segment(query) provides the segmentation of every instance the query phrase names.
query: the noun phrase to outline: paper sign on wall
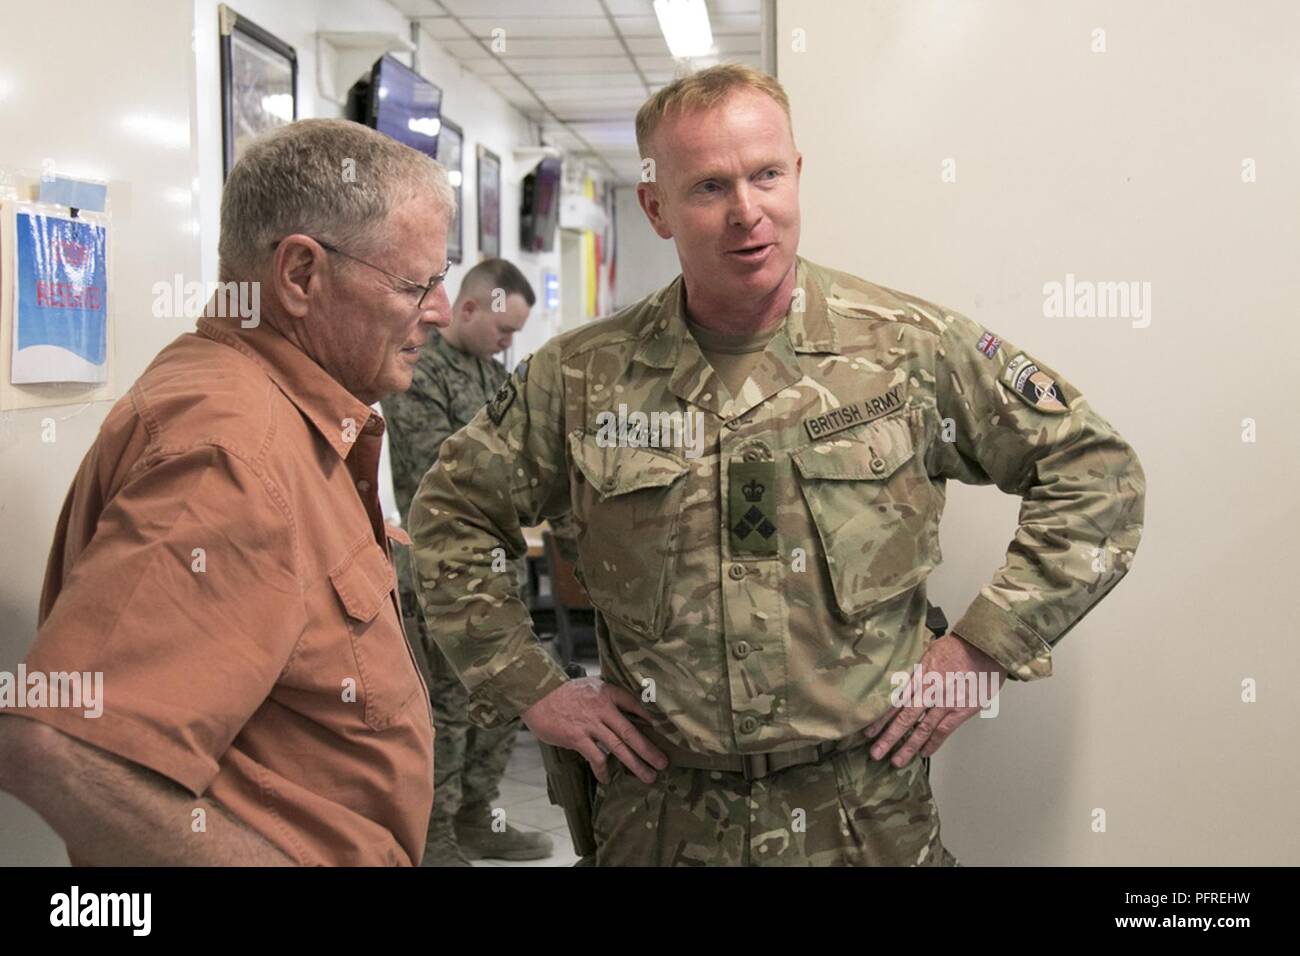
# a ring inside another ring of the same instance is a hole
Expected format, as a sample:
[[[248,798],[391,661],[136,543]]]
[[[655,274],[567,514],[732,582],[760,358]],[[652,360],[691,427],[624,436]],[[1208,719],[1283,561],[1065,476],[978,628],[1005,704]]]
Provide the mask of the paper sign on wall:
[[[107,295],[106,226],[56,215],[19,212],[16,216],[15,322],[11,379],[14,384],[57,382],[103,383],[107,378]]]

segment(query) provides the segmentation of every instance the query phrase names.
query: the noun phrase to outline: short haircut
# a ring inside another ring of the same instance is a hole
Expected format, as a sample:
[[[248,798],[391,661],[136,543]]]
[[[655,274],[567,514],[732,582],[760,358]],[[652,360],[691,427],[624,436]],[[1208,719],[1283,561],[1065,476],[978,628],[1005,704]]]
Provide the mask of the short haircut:
[[[723,101],[734,92],[741,89],[752,89],[771,97],[784,111],[793,136],[789,98],[780,83],[768,74],[743,64],[728,63],[714,66],[679,78],[652,95],[638,110],[635,123],[636,136],[640,157],[647,158],[650,140],[661,120],[670,112],[683,113],[710,109]]]
[[[499,258],[489,258],[477,264],[468,271],[463,279],[457,296],[459,300],[471,295],[477,298],[482,294],[498,288],[503,290],[507,297],[512,294],[520,294],[530,308],[535,304],[536,298],[532,287],[521,271],[509,261]]]
[[[387,240],[389,212],[420,195],[430,195],[449,220],[456,200],[445,169],[426,155],[366,126],[340,119],[306,119],[284,125],[255,138],[231,171],[222,194],[219,254],[221,277],[226,280],[250,277],[271,254],[273,244],[288,235],[302,233],[336,244],[353,254],[365,256],[379,251]]]

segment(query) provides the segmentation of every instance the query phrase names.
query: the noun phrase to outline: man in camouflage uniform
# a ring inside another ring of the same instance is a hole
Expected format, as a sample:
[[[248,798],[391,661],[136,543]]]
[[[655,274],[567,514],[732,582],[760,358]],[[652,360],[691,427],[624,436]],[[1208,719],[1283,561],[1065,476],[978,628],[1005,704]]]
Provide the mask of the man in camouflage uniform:
[[[722,65],[673,83],[641,107],[637,127],[642,154],[657,167],[637,191],[656,233],[675,240],[684,273],[665,288],[612,317],[553,339],[518,367],[482,414],[446,444],[415,498],[410,521],[421,603],[436,639],[469,689],[471,717],[489,727],[520,714],[539,739],[581,752],[598,778],[593,812],[598,864],[950,865],[924,761],[985,700],[890,700],[895,678],[919,665],[945,679],[1032,680],[1050,676],[1052,647],[1127,573],[1140,537],[1145,478],[1133,451],[1071,384],[1042,362],[952,310],[799,258],[798,173],[785,93],[773,79],[743,67]],[[494,546],[522,553],[521,526],[571,512],[579,529],[580,573],[600,616],[601,679],[567,679],[538,644],[509,580],[488,566]],[[926,628],[925,578],[941,560],[938,531],[948,479],[996,486],[1024,500],[1007,559],[947,635],[932,640]]]
[[[406,515],[420,479],[437,459],[443,442],[471,420],[508,377],[507,370],[491,356],[508,348],[514,334],[522,328],[536,299],[531,286],[515,266],[503,259],[486,259],[467,272],[453,307],[452,324],[431,335],[417,362],[411,388],[382,401],[388,427],[395,498],[402,515]],[[490,729],[476,728],[467,721],[467,693],[437,646],[428,639],[412,583],[408,554],[399,550],[397,559],[404,615],[412,619],[413,643],[419,658],[425,660],[436,731],[434,749],[434,802],[422,866],[469,865],[469,859],[489,857],[517,860],[545,858],[552,852],[552,839],[546,834],[521,831],[500,821],[494,830],[492,808],[518,729],[518,721],[508,721]],[[518,574],[517,563],[499,561]]]

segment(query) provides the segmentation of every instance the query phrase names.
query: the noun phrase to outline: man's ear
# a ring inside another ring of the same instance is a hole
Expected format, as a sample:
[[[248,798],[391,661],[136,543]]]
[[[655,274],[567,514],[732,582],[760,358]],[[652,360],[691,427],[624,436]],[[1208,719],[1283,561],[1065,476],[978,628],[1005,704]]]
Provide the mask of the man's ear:
[[[671,239],[673,234],[662,213],[662,205],[658,183],[641,182],[636,185],[636,191],[639,203],[654,230],[659,237],[665,239]]]
[[[279,305],[290,316],[297,319],[305,318],[310,309],[310,297],[318,291],[323,278],[323,265],[326,254],[325,250],[309,236],[296,234],[287,237],[278,243],[272,260],[271,275],[272,290]]]

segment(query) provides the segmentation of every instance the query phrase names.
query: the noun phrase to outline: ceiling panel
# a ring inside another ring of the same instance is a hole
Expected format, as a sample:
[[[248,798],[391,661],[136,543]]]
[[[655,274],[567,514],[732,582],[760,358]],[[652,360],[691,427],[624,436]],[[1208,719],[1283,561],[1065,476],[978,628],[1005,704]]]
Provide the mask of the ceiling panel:
[[[551,18],[574,17],[595,17],[603,15],[599,0],[521,0],[440,0],[441,5],[454,15],[461,18],[480,17],[517,18],[522,17]]]
[[[441,41],[451,39],[466,39],[471,37],[470,33],[453,20],[443,17],[419,20],[421,27],[437,40]]]
[[[615,37],[609,21],[604,15],[585,18],[551,18],[539,17],[491,18],[473,17],[460,19],[461,24],[475,36],[490,38],[494,29],[502,29],[508,44],[510,39],[584,37]]]
[[[417,18],[426,32],[468,70],[479,76],[524,115],[541,127],[545,141],[591,161],[625,183],[635,183],[641,174],[634,133],[634,115],[645,99],[688,67],[670,55],[648,0],[391,0],[399,9]],[[716,54],[689,64],[695,68],[722,60],[758,64],[760,60],[760,0],[708,0]],[[504,31],[504,49],[490,49],[495,30]],[[456,117],[455,103],[448,103],[450,116]],[[472,117],[461,116],[462,123],[472,124]],[[486,48],[476,37],[489,41]]]

